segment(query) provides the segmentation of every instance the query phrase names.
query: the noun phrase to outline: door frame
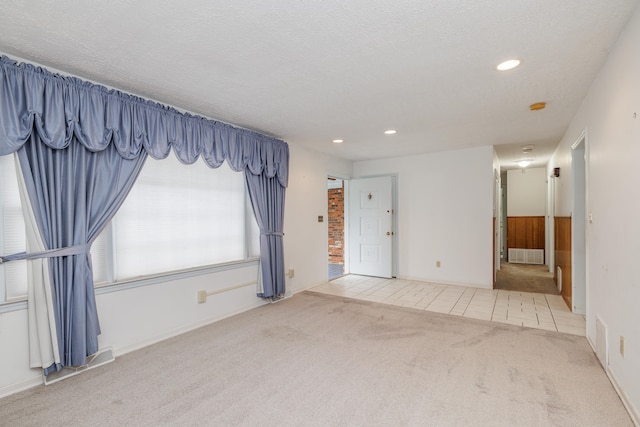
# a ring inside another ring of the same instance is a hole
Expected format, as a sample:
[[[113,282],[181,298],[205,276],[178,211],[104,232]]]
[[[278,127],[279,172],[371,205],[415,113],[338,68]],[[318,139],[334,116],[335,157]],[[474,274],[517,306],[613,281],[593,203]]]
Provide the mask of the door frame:
[[[502,219],[501,192],[501,175],[499,167],[494,169],[493,207],[493,249],[493,288],[496,288],[497,273],[501,268],[500,264],[501,260],[500,253],[500,248],[502,239],[501,236],[500,224]]]
[[[571,244],[572,282],[572,303],[571,312],[578,314],[586,314],[588,281],[587,268],[588,263],[587,256],[587,240],[586,235],[588,204],[588,189],[589,155],[587,137],[587,133],[585,129],[571,146],[572,192]],[[583,280],[575,280],[579,277]]]
[[[552,173],[547,179],[547,214],[546,229],[547,239],[545,252],[547,265],[550,273],[555,273],[554,269],[555,267],[555,191],[555,177]]]

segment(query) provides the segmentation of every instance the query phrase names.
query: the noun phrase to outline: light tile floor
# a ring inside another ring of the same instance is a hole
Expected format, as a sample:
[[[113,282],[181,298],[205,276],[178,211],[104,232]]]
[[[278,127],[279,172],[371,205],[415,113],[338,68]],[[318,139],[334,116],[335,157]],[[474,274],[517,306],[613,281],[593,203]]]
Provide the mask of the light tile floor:
[[[348,275],[314,287],[310,291],[413,308],[453,315],[546,330],[585,336],[585,316],[572,314],[561,296],[513,291],[475,288],[398,279],[389,279],[352,275]]]

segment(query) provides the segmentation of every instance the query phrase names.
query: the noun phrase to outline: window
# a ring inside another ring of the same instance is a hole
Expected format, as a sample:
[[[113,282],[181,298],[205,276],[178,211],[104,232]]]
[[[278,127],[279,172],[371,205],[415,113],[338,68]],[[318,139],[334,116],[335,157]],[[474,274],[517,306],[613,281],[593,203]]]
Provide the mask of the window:
[[[148,159],[133,188],[112,222],[93,245],[92,252],[95,283],[112,282],[223,263],[244,260],[257,255],[255,248],[259,233],[251,208],[248,204],[244,173],[232,171],[225,163],[217,169],[210,169],[202,160],[190,165],[182,165],[173,154],[165,160]]]
[[[25,251],[26,245],[24,217],[23,218],[16,174],[14,155],[0,156],[0,250],[2,255],[9,255]],[[26,260],[0,264],[0,303],[25,299],[27,292],[27,281]]]
[[[148,159],[130,193],[117,214],[93,244],[91,251],[95,283],[109,283],[218,264],[245,260],[259,256],[259,233],[245,187],[244,173],[232,171],[225,162],[220,168],[210,169],[202,160],[190,165],[182,165],[173,154],[163,160]],[[3,156],[0,201],[2,208],[2,232],[0,242],[4,254],[24,251],[24,227],[12,156]],[[26,291],[26,263],[21,261],[1,264],[3,293],[7,302],[11,298],[25,299]]]

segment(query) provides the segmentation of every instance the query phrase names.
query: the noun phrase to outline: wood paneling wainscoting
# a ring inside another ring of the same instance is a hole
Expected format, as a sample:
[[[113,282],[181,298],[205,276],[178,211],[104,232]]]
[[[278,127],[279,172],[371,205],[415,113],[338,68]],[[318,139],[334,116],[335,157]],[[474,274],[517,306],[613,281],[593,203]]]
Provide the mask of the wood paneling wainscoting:
[[[512,216],[507,218],[507,248],[534,249],[545,249],[545,216]]]
[[[571,310],[572,308],[572,271],[571,238],[571,217],[555,217],[554,224],[555,256],[554,279],[558,283],[557,270],[559,266],[562,271],[562,294],[563,298]]]

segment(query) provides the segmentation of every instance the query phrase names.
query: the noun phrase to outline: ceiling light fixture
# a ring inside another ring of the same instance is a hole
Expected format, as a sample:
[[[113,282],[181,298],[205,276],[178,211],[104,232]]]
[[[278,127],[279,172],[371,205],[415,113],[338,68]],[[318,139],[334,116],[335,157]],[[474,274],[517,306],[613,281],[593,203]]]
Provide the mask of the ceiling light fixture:
[[[524,169],[525,168],[530,164],[530,161],[526,160],[522,160],[518,162],[518,166],[519,166]]]
[[[510,70],[520,65],[521,61],[517,59],[510,59],[499,64],[496,68],[500,71],[505,71]]]
[[[387,129],[384,133],[388,135],[396,134],[397,132],[396,130],[390,129],[388,131]]]
[[[334,139],[332,142],[336,144],[338,144],[344,142],[342,139]]]

